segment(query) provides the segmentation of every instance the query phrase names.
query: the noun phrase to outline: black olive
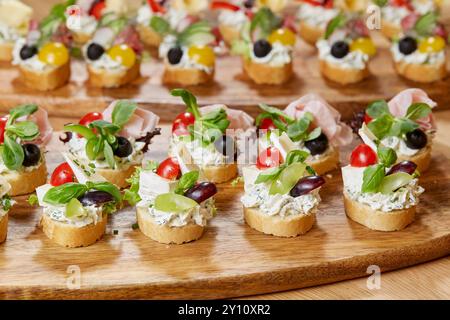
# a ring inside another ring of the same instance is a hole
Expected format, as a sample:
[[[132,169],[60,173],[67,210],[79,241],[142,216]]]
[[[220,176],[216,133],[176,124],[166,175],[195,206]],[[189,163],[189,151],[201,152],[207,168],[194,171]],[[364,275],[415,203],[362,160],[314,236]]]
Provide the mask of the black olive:
[[[34,144],[25,144],[21,146],[23,147],[24,155],[23,166],[28,167],[36,165],[39,161],[41,157],[41,153],[40,150],[38,146]]]
[[[332,45],[331,52],[332,56],[339,59],[345,57],[349,52],[349,46],[346,42],[342,41],[337,41]]]
[[[98,206],[102,204],[114,201],[114,199],[112,195],[104,191],[94,190],[96,191],[90,191],[86,192],[83,196],[79,197],[78,199],[83,206]]]
[[[230,159],[235,159],[236,155],[236,151],[235,142],[233,138],[229,136],[223,135],[223,136],[215,141],[214,142],[215,148],[221,153],[225,156]]]
[[[118,146],[116,150],[114,151],[114,155],[115,155],[121,158],[129,156],[132,153],[133,149],[131,144],[128,139],[127,139],[124,137],[118,136],[120,137],[117,137]]]
[[[91,60],[97,60],[105,53],[105,49],[100,45],[96,43],[92,43],[88,46],[87,53],[87,57]]]
[[[315,139],[308,141],[305,142],[305,147],[310,151],[311,155],[318,155],[323,153],[327,150],[328,146],[328,139],[326,135],[322,133]]]
[[[180,62],[183,55],[183,52],[181,48],[179,47],[174,47],[169,50],[167,55],[168,61],[170,64],[174,65],[179,63]]]
[[[38,51],[36,46],[32,45],[25,45],[21,48],[20,52],[20,56],[22,60],[26,60],[32,57],[37,54]]]
[[[417,42],[414,38],[410,37],[405,37],[399,41],[399,50],[402,54],[407,55],[411,54],[417,50]]]
[[[427,144],[427,136],[423,131],[419,129],[416,129],[406,134],[406,139],[405,141],[407,146],[412,149],[420,149],[426,146]]]
[[[244,7],[248,9],[251,9],[254,5],[254,0],[246,0],[244,3]]]
[[[256,41],[253,46],[253,51],[255,56],[258,57],[264,57],[268,55],[272,49],[272,45],[266,40],[262,39],[257,41]]]

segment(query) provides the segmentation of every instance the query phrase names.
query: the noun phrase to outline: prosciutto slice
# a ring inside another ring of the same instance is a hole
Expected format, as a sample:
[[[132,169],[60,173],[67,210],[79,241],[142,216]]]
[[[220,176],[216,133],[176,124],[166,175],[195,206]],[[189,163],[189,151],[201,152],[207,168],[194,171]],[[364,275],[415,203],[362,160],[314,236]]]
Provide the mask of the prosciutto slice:
[[[158,123],[160,118],[152,112],[141,108],[137,108],[128,123],[124,125],[120,134],[127,138],[132,138],[137,139],[145,136],[148,132],[152,132],[156,127]],[[112,121],[112,113],[117,102],[118,101],[113,101],[102,113],[103,119],[110,122]]]
[[[246,130],[252,128],[254,123],[254,119],[244,111],[229,108],[225,105],[221,104],[216,104],[212,105],[206,106],[200,108],[200,113],[205,114],[209,112],[214,111],[221,108],[225,110],[227,114],[227,117],[230,122],[228,129],[241,129]]]
[[[349,144],[353,141],[353,136],[351,128],[341,121],[341,116],[339,112],[328,104],[323,98],[315,94],[308,94],[289,104],[284,111],[287,115],[296,119],[303,117],[306,112],[310,112],[314,117],[314,124],[321,128],[322,132],[326,135],[331,144],[335,146],[344,146]]]
[[[397,117],[402,117],[406,115],[408,109],[412,104],[417,103],[426,103],[432,108],[438,106],[436,102],[429,98],[425,91],[415,88],[407,89],[399,93],[388,102],[389,109],[392,114]],[[425,130],[435,130],[436,128],[434,118],[432,114],[417,121],[421,128]]]

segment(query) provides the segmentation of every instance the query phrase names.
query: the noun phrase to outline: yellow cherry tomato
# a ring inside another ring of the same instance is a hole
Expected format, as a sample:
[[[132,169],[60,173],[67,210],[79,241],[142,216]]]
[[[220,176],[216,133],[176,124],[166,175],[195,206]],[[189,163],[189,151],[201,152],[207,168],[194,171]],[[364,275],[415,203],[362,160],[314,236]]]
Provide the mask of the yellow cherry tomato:
[[[445,49],[446,44],[445,40],[441,37],[439,36],[436,36],[432,37],[427,37],[420,41],[419,46],[419,52],[424,53],[430,53],[437,52],[441,51]]]
[[[296,37],[294,33],[290,30],[286,28],[281,28],[274,31],[269,35],[268,40],[271,44],[275,44],[273,43],[278,42],[286,46],[294,46],[296,42]]]
[[[124,44],[120,44],[122,45],[116,45],[110,48],[107,53],[111,58],[112,59],[120,63],[127,68],[131,68],[136,62],[136,55],[133,49],[128,46]]]
[[[208,46],[191,46],[188,50],[188,54],[189,58],[198,63],[205,66],[210,67],[214,66],[215,62],[215,56],[214,52],[212,48]]]
[[[38,58],[43,62],[55,66],[60,66],[66,64],[69,60],[69,53],[67,48],[62,43],[56,42],[49,42],[42,46],[38,54]]]
[[[373,42],[370,38],[366,37],[362,37],[354,40],[350,45],[350,50],[353,51],[360,51],[370,56],[374,56],[375,55],[377,51],[375,46]]]

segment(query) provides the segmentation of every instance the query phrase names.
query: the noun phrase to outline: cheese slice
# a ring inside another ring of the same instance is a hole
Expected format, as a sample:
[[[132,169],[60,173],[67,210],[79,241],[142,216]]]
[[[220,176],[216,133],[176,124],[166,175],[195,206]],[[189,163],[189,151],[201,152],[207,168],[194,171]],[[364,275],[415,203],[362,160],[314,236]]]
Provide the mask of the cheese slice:
[[[97,173],[93,172],[93,170],[88,170],[92,168],[84,169],[76,163],[71,155],[67,153],[63,153],[63,156],[73,171],[78,182],[82,184],[87,184],[85,183],[89,181],[94,182],[103,182],[107,181],[104,177]]]
[[[43,200],[43,199],[45,195],[53,186],[50,184],[47,184],[40,186],[37,188],[36,189],[36,197],[37,195],[39,205],[42,206],[48,205]]]
[[[273,133],[270,135],[270,139],[274,147],[275,147],[279,150],[281,155],[282,155],[283,159],[286,159],[288,153],[296,148],[296,147],[294,143],[284,131],[279,137],[278,135]]]
[[[346,188],[353,192],[361,192],[361,190],[363,182],[363,178],[364,170],[367,168],[363,167],[353,167],[349,165],[341,168],[344,188]]]
[[[377,151],[377,146],[374,141],[377,139],[376,137],[370,130],[364,122],[362,126],[359,130],[358,133],[361,138],[365,144],[369,146],[376,154]]]
[[[189,151],[186,146],[184,142],[180,142],[175,145],[173,152],[173,154],[176,158],[180,166],[180,167],[182,174],[193,171],[200,171],[200,167],[194,163],[194,161]]]
[[[178,181],[174,181],[163,178],[158,175],[152,171],[146,170],[142,170],[140,174],[139,184],[139,194],[142,199],[146,199],[147,198],[156,196],[156,195],[168,193],[174,191],[177,186]]]
[[[256,166],[247,166],[249,167],[244,167],[242,170],[242,172],[244,180],[244,189],[245,191],[249,191],[249,188],[253,185],[254,185],[257,178],[261,171],[256,168]]]

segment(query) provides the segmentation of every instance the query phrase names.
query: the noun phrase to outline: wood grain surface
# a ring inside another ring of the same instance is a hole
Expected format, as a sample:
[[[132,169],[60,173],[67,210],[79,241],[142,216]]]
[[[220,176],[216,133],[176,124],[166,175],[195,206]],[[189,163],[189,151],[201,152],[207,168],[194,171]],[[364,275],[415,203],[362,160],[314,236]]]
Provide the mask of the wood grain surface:
[[[131,226],[135,221],[134,208],[126,208],[113,215],[108,224],[108,233],[101,241],[87,248],[71,249],[62,248],[51,242],[37,226],[41,210],[30,208],[21,197],[10,213],[9,238],[0,248],[0,298],[174,298],[214,298],[233,297],[279,291],[316,285],[364,276],[369,265],[378,265],[384,271],[400,268],[437,258],[450,253],[450,200],[447,195],[450,185],[450,175],[447,171],[450,161],[443,155],[447,148],[438,142],[434,153],[432,170],[422,177],[421,183],[427,190],[418,209],[418,220],[402,232],[386,233],[371,231],[347,219],[343,210],[341,191],[342,182],[338,171],[333,172],[322,192],[323,200],[316,225],[306,236],[290,239],[277,238],[261,234],[245,225],[239,200],[243,186],[221,185],[217,197],[218,215],[212,221],[203,238],[195,242],[180,246],[159,244],[147,238],[137,230],[132,230]],[[149,157],[160,159],[165,156],[168,126],[164,126],[164,134],[155,141]],[[61,145],[56,138],[51,142],[48,158],[50,170],[61,160]],[[72,276],[68,271],[79,268],[81,275],[81,288],[74,290],[66,287]]]

